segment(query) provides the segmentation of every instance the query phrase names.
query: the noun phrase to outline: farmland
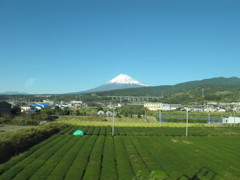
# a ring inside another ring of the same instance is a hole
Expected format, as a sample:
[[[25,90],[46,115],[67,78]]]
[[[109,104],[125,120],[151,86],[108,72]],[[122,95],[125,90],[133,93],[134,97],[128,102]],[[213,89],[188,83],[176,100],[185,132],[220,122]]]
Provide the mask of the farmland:
[[[70,179],[92,179],[90,180],[99,179],[155,179],[190,179],[194,177],[201,179],[239,179],[240,175],[239,169],[240,165],[240,129],[237,127],[191,127],[189,130],[189,137],[184,137],[186,128],[180,127],[116,127],[114,132],[115,136],[111,135],[112,130],[110,126],[75,126],[71,125],[63,130],[44,141],[36,145],[27,151],[13,158],[0,166],[0,180],[17,179],[21,180],[26,179]],[[72,133],[78,129],[83,130],[86,135],[82,136],[73,136]]]

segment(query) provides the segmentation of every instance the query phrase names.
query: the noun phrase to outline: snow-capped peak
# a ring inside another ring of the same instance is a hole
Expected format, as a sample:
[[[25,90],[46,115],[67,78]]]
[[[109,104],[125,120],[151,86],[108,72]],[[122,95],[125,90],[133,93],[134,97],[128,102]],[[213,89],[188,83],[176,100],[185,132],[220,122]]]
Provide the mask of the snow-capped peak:
[[[119,75],[106,83],[104,84],[132,84],[130,85],[134,84],[142,86],[147,86],[149,85],[140,82],[125,74],[121,74]]]

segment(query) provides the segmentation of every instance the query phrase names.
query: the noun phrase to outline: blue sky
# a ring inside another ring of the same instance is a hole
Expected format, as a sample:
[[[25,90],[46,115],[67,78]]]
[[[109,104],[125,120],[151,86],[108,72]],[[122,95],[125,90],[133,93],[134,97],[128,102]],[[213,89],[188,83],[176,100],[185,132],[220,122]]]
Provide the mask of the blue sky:
[[[86,90],[100,85],[120,74],[127,74],[140,81],[154,86],[175,84],[187,81],[223,76],[223,77],[240,76],[240,0],[234,0],[142,0],[51,0],[0,0],[0,92],[9,91],[17,91],[31,93],[66,93]]]

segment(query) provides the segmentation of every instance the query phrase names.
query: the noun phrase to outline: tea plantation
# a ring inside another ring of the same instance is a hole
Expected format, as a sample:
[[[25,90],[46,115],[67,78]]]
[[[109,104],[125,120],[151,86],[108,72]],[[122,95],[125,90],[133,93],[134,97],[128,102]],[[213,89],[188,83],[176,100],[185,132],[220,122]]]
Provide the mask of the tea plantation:
[[[224,127],[218,128],[212,127],[198,128],[196,127],[189,130],[189,137],[184,137],[185,133],[185,128],[156,127],[119,127],[115,128],[115,136],[111,135],[111,127],[75,126],[70,126],[42,142],[36,145],[27,151],[13,158],[0,166],[0,179],[5,180],[9,179],[20,180],[29,179],[34,180],[53,180],[65,179],[72,180],[76,179],[93,180],[100,180],[119,179],[123,180],[134,179],[215,179],[240,179],[240,168],[240,132],[239,128],[230,128]],[[73,132],[79,128],[85,132],[85,136],[72,136]]]

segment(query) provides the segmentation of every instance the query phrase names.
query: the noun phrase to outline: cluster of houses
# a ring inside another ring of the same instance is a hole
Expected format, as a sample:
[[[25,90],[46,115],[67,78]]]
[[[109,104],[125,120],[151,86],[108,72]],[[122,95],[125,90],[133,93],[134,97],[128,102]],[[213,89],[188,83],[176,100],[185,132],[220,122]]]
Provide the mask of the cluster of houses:
[[[144,107],[147,108],[152,111],[156,111],[160,110],[165,111],[172,111],[177,110],[184,111],[187,109],[192,112],[227,112],[229,111],[240,112],[240,103],[209,103],[205,105],[192,105],[184,106],[180,104],[169,104],[150,102],[146,102],[148,103],[144,103]]]
[[[36,112],[41,111],[39,110],[44,109],[50,107],[50,104],[49,103],[45,103],[39,102],[41,103],[31,103],[28,105],[24,105],[20,106],[21,112],[35,113]]]
[[[240,103],[220,103],[210,102],[205,105],[192,105],[184,106],[180,104],[168,104],[153,102],[148,102],[144,103],[144,108],[147,108],[152,111],[168,111],[181,110],[183,111],[187,109],[192,112],[224,112],[229,111],[240,112]],[[62,109],[74,108],[78,108],[87,105],[81,101],[71,101],[68,103],[61,102],[58,104],[54,104],[54,101],[44,100],[41,102],[36,102],[20,105],[21,112],[32,113],[40,111],[41,109],[52,108],[58,107]],[[10,114],[11,112],[12,104],[4,101],[0,102],[0,115],[3,114]],[[223,119],[223,123],[240,123],[240,117],[224,117]],[[106,116],[112,116],[113,112],[109,111],[105,112],[101,110],[97,112],[97,115]],[[117,107],[121,107],[120,103]],[[112,107],[108,107],[109,110]]]
[[[55,106],[57,106],[61,108],[61,109],[76,108],[86,105],[81,101],[77,101],[75,100],[73,101],[68,102],[70,103],[65,103],[62,101],[61,100],[60,104],[56,104]]]
[[[148,103],[144,103],[144,107],[152,111],[159,111],[157,110],[170,111],[176,110],[183,107],[181,106],[183,105],[177,104],[166,104],[160,103],[150,102],[146,102]]]
[[[53,108],[58,107],[62,109],[75,108],[77,108],[84,105],[82,101],[71,101],[68,103],[59,102],[61,103],[59,104],[54,104],[54,102],[52,101],[47,100],[43,100],[43,102],[39,102],[25,103],[16,104],[11,102],[9,103],[4,101],[0,102],[0,114],[11,114],[11,108],[16,105],[17,105],[20,107],[20,111],[23,112],[30,113],[34,113],[38,112],[42,109]]]

